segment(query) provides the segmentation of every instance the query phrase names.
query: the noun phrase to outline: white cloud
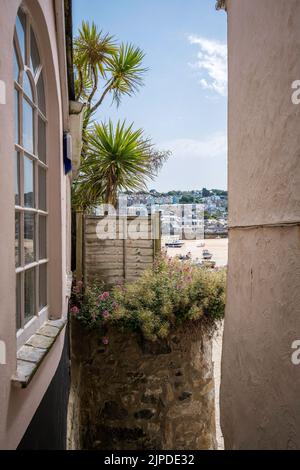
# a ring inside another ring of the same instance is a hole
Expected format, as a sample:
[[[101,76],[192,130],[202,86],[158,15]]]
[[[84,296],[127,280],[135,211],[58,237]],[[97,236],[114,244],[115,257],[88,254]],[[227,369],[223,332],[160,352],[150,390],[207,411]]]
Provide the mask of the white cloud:
[[[222,96],[226,96],[227,92],[227,44],[192,35],[188,37],[190,44],[199,46],[199,51],[197,55],[198,60],[194,63],[190,64],[192,68],[199,71],[200,75],[200,84],[203,89],[213,91]]]
[[[228,154],[227,153],[227,137],[225,133],[221,132],[210,135],[202,140],[188,139],[184,138],[180,139],[176,139],[165,143],[158,147],[163,148],[170,150],[173,154],[170,160],[174,157],[184,159],[203,159],[212,158]]]
[[[194,139],[182,138],[164,142],[158,146],[161,149],[169,149],[174,153],[164,165],[158,176],[151,186],[162,192],[176,189],[177,190],[198,189],[203,187],[212,188],[227,188],[227,140],[225,132],[218,132],[201,139]]]

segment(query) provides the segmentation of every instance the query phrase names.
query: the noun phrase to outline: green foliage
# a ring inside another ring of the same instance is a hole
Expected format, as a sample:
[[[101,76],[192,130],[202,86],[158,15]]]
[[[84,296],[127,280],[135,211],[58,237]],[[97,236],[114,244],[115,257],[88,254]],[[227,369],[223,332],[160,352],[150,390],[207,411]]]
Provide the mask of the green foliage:
[[[94,329],[96,328],[100,331],[104,329],[107,322],[116,308],[116,304],[109,292],[103,290],[102,286],[97,284],[83,288],[82,282],[78,282],[73,286],[72,293],[70,313],[75,317],[88,329]]]
[[[143,76],[147,69],[142,66],[145,55],[141,49],[130,44],[117,44],[113,36],[100,32],[94,23],[83,22],[77,36],[74,41],[74,58],[76,99],[86,104],[85,116],[87,121],[84,125],[84,131],[88,126],[90,119],[102,103],[107,95],[111,95],[112,101],[119,105],[124,95],[131,96],[138,91],[139,87],[143,85]]]
[[[186,195],[182,196],[179,202],[181,204],[193,204],[195,202],[195,198],[191,195]]]
[[[119,122],[114,130],[111,122],[107,124],[93,124],[93,118],[106,97],[111,96],[113,102],[119,106],[123,96],[131,96],[136,93],[143,84],[143,78],[147,69],[143,66],[145,54],[141,49],[131,44],[118,44],[112,36],[99,31],[94,23],[83,22],[78,34],[74,41],[74,58],[76,99],[84,103],[85,107],[82,138],[83,142],[80,173],[72,188],[72,204],[74,209],[89,209],[100,203],[116,204],[117,194],[118,189],[133,190],[145,188],[145,179],[154,177],[164,162],[170,156],[169,152],[155,150],[149,139],[144,138],[142,129],[134,131],[131,126],[127,127]]]
[[[161,256],[155,262],[153,268],[145,271],[136,282],[127,284],[123,287],[117,287],[112,291],[111,296],[114,300],[114,308],[111,314],[105,321],[120,328],[141,332],[146,339],[153,341],[167,337],[173,329],[182,324],[190,322],[199,322],[208,331],[213,330],[219,321],[223,320],[225,305],[225,294],[226,274],[225,270],[219,271],[212,271],[196,267],[188,263],[182,263],[177,260]]]
[[[110,56],[105,72],[111,74],[111,78],[107,84],[107,85],[111,84],[111,90],[113,94],[113,100],[118,106],[120,103],[123,95],[131,96],[138,91],[139,87],[143,86],[143,80],[142,78],[147,69],[141,65],[145,56],[144,52],[140,48],[135,47],[131,44],[121,44],[116,52]]]
[[[110,57],[117,52],[118,48],[114,40],[113,36],[99,32],[97,27],[94,22],[90,27],[88,22],[83,21],[82,26],[77,37],[74,39],[74,64],[78,72],[82,71],[83,72],[90,76],[91,80],[96,77],[92,77],[92,73],[100,73],[102,77],[106,77],[106,72],[105,68],[109,63]],[[80,77],[77,77],[80,81]]]
[[[153,178],[156,174],[156,168],[153,162],[156,158],[157,153],[153,148],[151,141],[144,137],[144,133],[142,129],[134,130],[132,124],[127,127],[125,121],[122,123],[118,122],[115,128],[110,120],[107,126],[103,123],[94,125],[94,129],[89,135],[88,157],[82,162],[80,175],[74,186],[73,202],[82,209],[97,205],[100,201],[116,206],[118,191],[141,190],[146,188],[146,180]],[[158,156],[161,160],[162,155]]]
[[[210,191],[205,188],[203,188],[202,191],[202,196],[206,198],[206,197],[210,197],[212,195],[211,191]]]

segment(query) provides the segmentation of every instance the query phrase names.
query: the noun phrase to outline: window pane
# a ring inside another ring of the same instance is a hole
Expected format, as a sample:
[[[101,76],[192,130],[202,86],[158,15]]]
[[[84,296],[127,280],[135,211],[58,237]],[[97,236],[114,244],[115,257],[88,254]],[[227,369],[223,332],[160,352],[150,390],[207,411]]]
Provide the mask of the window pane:
[[[46,125],[44,121],[39,116],[38,129],[38,158],[44,163],[46,163]]]
[[[32,208],[35,206],[34,195],[34,165],[33,161],[29,158],[25,156],[24,157],[24,203],[25,207]]]
[[[32,269],[31,270],[25,271],[25,284],[24,288],[25,306],[25,310],[24,314],[25,318],[25,323],[26,323],[35,316],[35,311],[35,271],[36,270]]]
[[[25,48],[26,28],[26,17],[23,12],[19,10],[16,22],[16,29],[20,47],[24,63],[25,63]]]
[[[31,40],[31,48],[30,53],[31,63],[31,67],[34,73],[34,75],[37,71],[38,67],[40,63],[40,59],[37,45],[34,33],[33,34],[32,27],[30,32]]]
[[[35,214],[25,213],[24,216],[24,246],[25,260],[25,264],[29,264],[35,261]]]
[[[18,331],[20,329],[22,325],[21,324],[21,278],[22,280],[21,274],[17,274],[16,277],[16,327]]]
[[[20,213],[18,212],[16,212],[15,217],[15,263],[16,267],[19,267],[20,265]]]
[[[32,101],[34,101],[33,97],[33,93],[31,83],[29,78],[26,72],[25,74],[24,72],[23,77],[23,89],[26,94],[31,100]]]
[[[18,60],[15,45],[14,48],[14,78],[16,82],[19,82],[19,77],[20,69],[19,62]]]
[[[47,259],[47,221],[45,216],[40,216],[39,219],[39,259],[42,260]]]
[[[43,75],[41,72],[37,85],[38,103],[39,108],[44,115],[46,116],[45,96],[45,95]]]
[[[33,118],[34,116],[33,109],[25,99],[23,99],[23,147],[31,153],[35,152],[34,151],[34,133]]]
[[[47,264],[44,264],[39,266],[39,310],[41,310],[45,307],[47,306]]]
[[[15,152],[15,205],[20,205],[20,157],[18,152]]]
[[[45,170],[41,167],[39,167],[39,209],[43,211],[47,211],[47,200],[46,195],[47,191],[46,184],[46,170]]]
[[[19,134],[20,136],[19,127],[19,93],[16,89],[15,92],[15,114],[14,118],[15,122],[15,143],[20,143]]]

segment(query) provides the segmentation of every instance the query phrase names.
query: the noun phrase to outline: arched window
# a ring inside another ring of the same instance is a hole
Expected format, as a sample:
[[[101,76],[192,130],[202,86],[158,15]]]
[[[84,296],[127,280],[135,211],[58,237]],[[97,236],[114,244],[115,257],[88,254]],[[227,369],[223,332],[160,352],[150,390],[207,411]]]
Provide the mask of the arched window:
[[[37,40],[31,21],[30,15],[24,10],[20,9],[17,16],[14,38],[14,82],[15,104],[15,204],[15,252],[16,274],[16,310],[17,330],[21,330],[34,318],[47,311],[47,271],[48,267],[47,238],[47,224],[48,220],[47,201],[47,149],[46,138],[47,118],[43,68],[43,58],[40,57]]]

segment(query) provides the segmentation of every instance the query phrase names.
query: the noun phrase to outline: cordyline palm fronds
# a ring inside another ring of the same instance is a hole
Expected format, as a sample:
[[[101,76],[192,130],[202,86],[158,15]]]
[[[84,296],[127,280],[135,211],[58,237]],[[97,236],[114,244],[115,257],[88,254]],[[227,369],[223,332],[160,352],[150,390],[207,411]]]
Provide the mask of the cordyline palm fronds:
[[[138,91],[139,87],[143,86],[143,80],[142,78],[147,69],[141,66],[145,55],[141,49],[130,44],[121,44],[117,52],[112,55],[105,70],[108,75],[109,73],[111,77],[107,82],[104,91],[99,101],[95,105],[93,110],[94,110],[101,105],[106,95],[109,93],[113,93],[113,100],[119,106],[123,95],[131,96]]]
[[[153,157],[156,153],[150,140],[144,137],[144,133],[142,129],[134,130],[132,124],[127,127],[125,121],[122,123],[118,122],[115,128],[110,120],[108,124],[95,124],[94,130],[89,136],[89,145],[88,158],[82,162],[80,175],[74,189],[74,202],[77,208],[85,209],[96,205],[100,203],[110,204],[116,207],[117,202],[118,191],[137,191],[146,189],[146,179],[151,179],[156,175],[155,168],[153,164]]]
[[[74,59],[76,82],[76,99],[86,103],[84,130],[88,127],[90,118],[97,110],[104,100],[107,95],[112,95],[112,101],[119,105],[123,95],[132,96],[143,83],[143,75],[147,69],[142,66],[144,55],[143,51],[131,44],[121,45],[116,44],[114,37],[99,31],[94,23],[83,22],[78,35],[74,41]]]
[[[144,54],[141,49],[130,44],[116,44],[113,36],[99,32],[96,25],[84,22],[74,42],[74,60],[76,83],[76,98],[86,105],[83,126],[83,143],[80,172],[78,178],[74,181],[72,191],[72,199],[73,207],[79,209],[88,209],[102,202],[116,205],[118,190],[141,190],[145,188],[147,179],[155,176],[158,170],[169,156],[171,152],[163,152],[155,150],[149,139],[145,138],[141,129],[134,131],[132,126],[126,127],[125,122],[117,124],[115,130],[111,122],[107,125],[93,124],[93,118],[106,97],[111,96],[112,100],[118,107],[123,96],[133,96],[143,84],[143,76],[147,69],[143,67]]]
[[[74,45],[74,63],[78,74],[77,79],[77,99],[81,98],[85,88],[86,80],[88,77],[93,85],[92,88],[93,95],[89,95],[91,101],[97,90],[93,91],[95,86],[97,89],[99,73],[105,78],[105,66],[112,54],[116,53],[117,47],[113,37],[107,34],[103,34],[101,30],[99,33],[97,27],[94,23],[90,26],[88,22],[83,22],[82,27],[79,31],[79,36],[75,38]]]

